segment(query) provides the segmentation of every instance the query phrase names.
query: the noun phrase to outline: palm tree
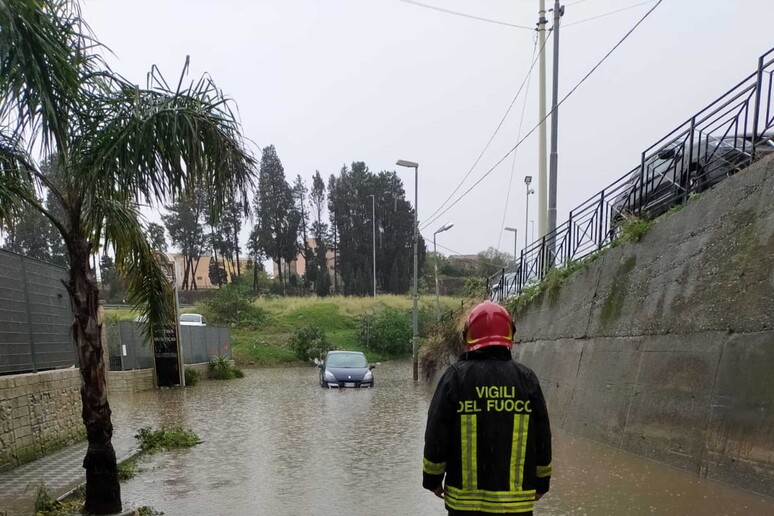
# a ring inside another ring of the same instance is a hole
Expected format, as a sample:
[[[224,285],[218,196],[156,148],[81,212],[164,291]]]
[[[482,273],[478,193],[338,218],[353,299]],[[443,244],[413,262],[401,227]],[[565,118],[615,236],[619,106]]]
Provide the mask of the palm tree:
[[[253,184],[254,161],[243,142],[240,126],[231,111],[230,102],[207,76],[184,86],[188,60],[176,88],[171,88],[155,67],[143,89],[111,71],[100,56],[101,46],[83,20],[77,2],[64,0],[0,0],[0,220],[29,209],[40,211],[55,226],[65,242],[70,272],[66,284],[73,316],[72,332],[80,360],[82,411],[89,446],[84,462],[87,480],[85,513],[110,514],[122,509],[112,437],[111,412],[107,397],[98,306],[98,288],[90,257],[102,245],[114,249],[116,266],[126,281],[128,300],[146,316],[145,332],[148,337],[176,319],[169,286],[146,239],[139,204],[159,206],[166,200],[193,195],[198,189],[207,188],[211,198],[211,216],[216,217],[226,205],[238,201],[247,206],[247,192]],[[36,190],[50,191],[54,203],[42,204]],[[51,166],[42,167],[35,156],[49,157]]]

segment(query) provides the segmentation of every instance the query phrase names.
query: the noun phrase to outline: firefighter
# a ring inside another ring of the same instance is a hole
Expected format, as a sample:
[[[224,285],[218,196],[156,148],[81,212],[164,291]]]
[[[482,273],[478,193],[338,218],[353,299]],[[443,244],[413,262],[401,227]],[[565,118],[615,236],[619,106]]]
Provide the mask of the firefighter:
[[[465,350],[457,362],[447,369],[440,380],[429,408],[423,459],[423,486],[444,500],[450,515],[468,515],[486,513],[531,515],[535,504],[549,489],[551,473],[551,434],[545,401],[535,373],[527,367],[514,361],[511,355],[514,327],[512,319],[504,307],[486,300],[471,310],[463,331]]]

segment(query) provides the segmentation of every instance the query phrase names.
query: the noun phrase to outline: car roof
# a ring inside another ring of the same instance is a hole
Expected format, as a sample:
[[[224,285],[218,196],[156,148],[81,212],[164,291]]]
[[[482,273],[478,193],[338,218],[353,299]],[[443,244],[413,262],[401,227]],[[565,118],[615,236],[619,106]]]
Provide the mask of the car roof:
[[[355,354],[364,355],[364,353],[357,351],[337,350],[332,350],[328,352],[328,355],[333,354]]]

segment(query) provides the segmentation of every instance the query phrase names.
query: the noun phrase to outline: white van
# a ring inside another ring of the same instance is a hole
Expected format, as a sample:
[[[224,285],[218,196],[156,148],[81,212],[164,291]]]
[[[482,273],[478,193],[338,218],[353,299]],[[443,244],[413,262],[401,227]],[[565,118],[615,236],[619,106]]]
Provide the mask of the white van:
[[[189,313],[187,314],[181,314],[179,322],[181,326],[207,326],[204,317],[200,314]]]

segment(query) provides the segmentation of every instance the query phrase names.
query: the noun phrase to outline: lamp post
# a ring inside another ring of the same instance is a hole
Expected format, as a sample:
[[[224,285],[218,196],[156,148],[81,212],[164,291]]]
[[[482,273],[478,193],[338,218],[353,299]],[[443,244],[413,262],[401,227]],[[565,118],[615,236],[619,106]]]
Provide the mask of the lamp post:
[[[530,185],[532,180],[532,176],[527,175],[529,176],[525,176],[524,180],[526,187],[526,206],[525,229],[525,234],[524,238],[525,242],[525,252],[528,245],[527,225],[529,218],[529,198],[530,194],[534,194],[535,193],[534,189],[530,189]]]
[[[437,321],[440,321],[440,306],[439,295],[438,272],[438,259],[436,245],[436,236],[437,234],[448,230],[452,228],[454,224],[447,224],[436,230],[433,234],[434,256],[435,281],[436,305],[436,317]]]
[[[373,194],[369,196],[372,198],[372,236],[373,258],[373,295],[375,299],[377,295],[376,270],[376,254],[375,231],[375,197]]]
[[[400,159],[395,163],[398,166],[414,168],[415,176],[414,235],[413,291],[412,297],[413,299],[413,327],[412,350],[412,374],[414,382],[418,381],[418,237],[419,235],[418,222],[418,163]]]
[[[505,227],[504,230],[509,231],[514,233],[514,251],[513,255],[514,259],[514,267],[516,267],[517,261],[517,253],[518,229],[510,227]]]

